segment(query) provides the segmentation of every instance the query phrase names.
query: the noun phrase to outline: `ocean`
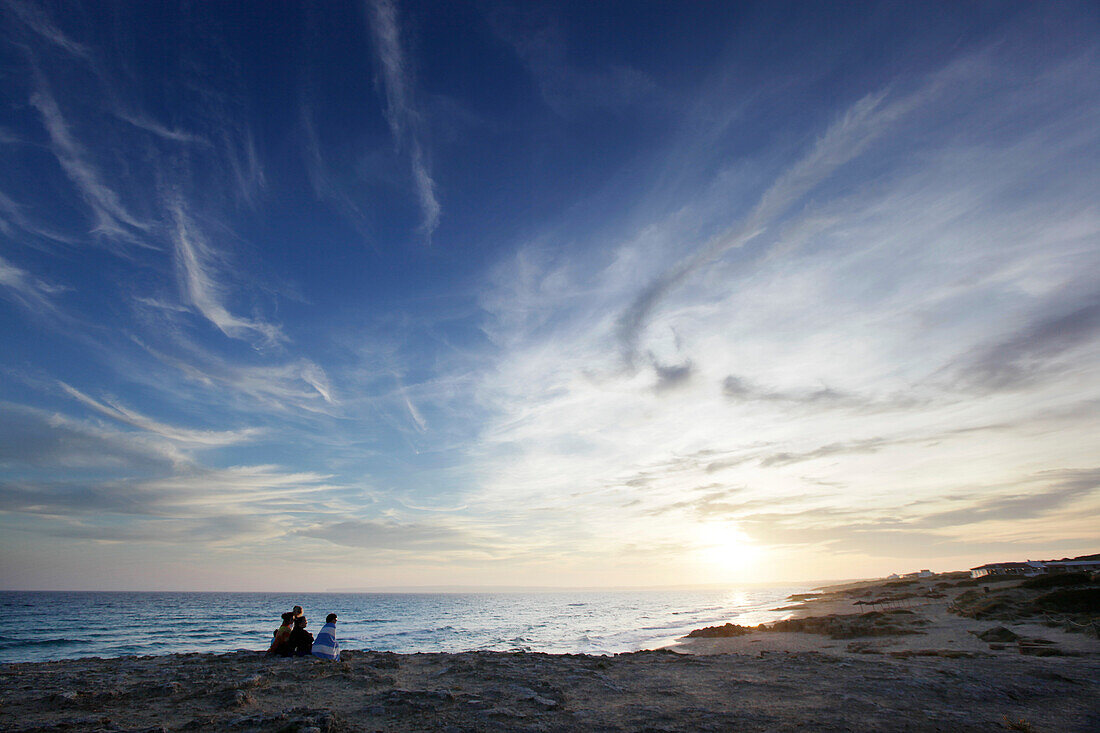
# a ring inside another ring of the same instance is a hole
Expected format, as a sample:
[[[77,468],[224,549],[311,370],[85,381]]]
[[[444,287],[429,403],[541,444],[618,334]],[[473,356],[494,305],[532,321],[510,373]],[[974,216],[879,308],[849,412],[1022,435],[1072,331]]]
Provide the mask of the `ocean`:
[[[5,622],[0,638],[0,663],[55,660],[75,658],[267,649],[282,612],[301,604],[315,634],[328,613],[338,613],[338,638],[342,648],[400,652],[449,652],[484,650],[609,654],[660,647],[696,628],[730,622],[751,625],[787,616],[777,610],[790,594],[808,590],[804,586],[770,587],[723,590],[663,591],[568,591],[468,593],[334,593],[104,592],[0,592],[0,616]]]

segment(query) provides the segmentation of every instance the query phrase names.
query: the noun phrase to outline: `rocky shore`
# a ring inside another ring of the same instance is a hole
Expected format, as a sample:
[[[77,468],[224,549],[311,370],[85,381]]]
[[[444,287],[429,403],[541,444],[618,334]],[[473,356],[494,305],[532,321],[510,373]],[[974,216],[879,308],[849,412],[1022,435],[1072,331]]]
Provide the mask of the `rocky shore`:
[[[1089,631],[1089,593],[1063,594],[1036,605],[1035,600],[1065,588],[1030,588],[1015,582],[991,586],[943,576],[917,582],[852,584],[793,599],[789,619],[764,627],[720,626],[697,632],[670,649],[606,656],[489,652],[402,655],[367,651],[345,651],[341,662],[269,658],[258,652],[76,660],[0,666],[0,731],[271,731],[312,733],[346,731],[923,731],[1100,731],[1100,643]],[[1091,579],[1074,590],[1092,588]]]
[[[694,656],[663,650],[610,657],[487,652],[400,655],[350,651],[339,664],[307,659],[272,659],[251,651],[224,655],[199,654],[6,665],[0,672],[3,699],[0,729],[8,731],[298,731],[302,733],[349,731],[846,731],[984,731],[1004,729],[1067,732],[1100,730],[1100,660],[1093,658],[1044,658],[844,657],[813,652]]]

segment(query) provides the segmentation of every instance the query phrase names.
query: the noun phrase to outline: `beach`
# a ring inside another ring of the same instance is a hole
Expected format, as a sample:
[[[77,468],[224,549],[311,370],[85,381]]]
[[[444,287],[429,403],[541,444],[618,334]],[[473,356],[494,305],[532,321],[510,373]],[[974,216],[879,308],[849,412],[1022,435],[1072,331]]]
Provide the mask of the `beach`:
[[[886,731],[1095,731],[1100,727],[1100,643],[1093,637],[1040,624],[954,615],[946,609],[969,590],[985,595],[981,586],[936,587],[957,581],[934,578],[894,587],[879,581],[823,590],[792,603],[790,623],[816,632],[754,630],[727,638],[687,638],[666,649],[609,655],[484,652],[409,654],[348,650],[339,662],[265,657],[261,652],[98,658],[4,665],[0,670],[0,729],[7,731],[68,730],[141,731],[182,730],[282,731],[709,731],[863,730]],[[993,635],[1006,641],[986,641],[976,635],[1003,628],[1016,636]],[[872,602],[889,598],[862,621],[853,619]],[[1005,586],[989,594],[1014,593]]]

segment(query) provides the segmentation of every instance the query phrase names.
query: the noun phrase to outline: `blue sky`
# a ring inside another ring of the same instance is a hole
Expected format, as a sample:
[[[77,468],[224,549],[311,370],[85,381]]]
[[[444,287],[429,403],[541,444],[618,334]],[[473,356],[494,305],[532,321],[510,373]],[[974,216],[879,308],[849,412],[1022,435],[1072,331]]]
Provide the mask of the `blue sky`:
[[[0,542],[0,587],[291,590],[438,585],[622,586],[812,580],[1096,552],[1100,543],[1100,410],[1100,13],[1089,3],[466,3],[64,3],[0,0]]]

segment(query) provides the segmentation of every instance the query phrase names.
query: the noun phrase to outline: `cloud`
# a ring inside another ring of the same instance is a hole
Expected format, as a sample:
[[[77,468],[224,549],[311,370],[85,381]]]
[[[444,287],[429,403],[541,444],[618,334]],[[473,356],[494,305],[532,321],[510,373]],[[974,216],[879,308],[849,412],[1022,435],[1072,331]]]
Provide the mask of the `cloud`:
[[[190,464],[151,478],[124,477],[102,480],[7,480],[0,482],[0,510],[21,518],[20,529],[32,528],[36,535],[82,539],[166,543],[201,541],[223,546],[253,546],[263,540],[284,537],[327,516],[339,516],[348,510],[338,500],[335,487],[326,483],[327,476],[306,472],[285,472],[274,466],[237,466],[218,470]]]
[[[172,142],[206,146],[212,146],[209,140],[199,135],[175,128],[170,128],[144,116],[116,110],[114,112],[115,116],[133,126],[150,133],[162,139]]]
[[[577,551],[599,554],[629,534],[655,543],[694,532],[698,524],[750,517],[759,541],[895,553],[890,544],[964,556],[968,545],[995,544],[1005,532],[985,525],[970,538],[954,537],[955,528],[918,525],[924,511],[896,511],[897,496],[943,501],[962,485],[1000,485],[1045,466],[1088,462],[1088,443],[1064,437],[1095,432],[1086,407],[1097,399],[1088,347],[1094,316],[1081,273],[1095,271],[1096,84],[1079,87],[1083,69],[1054,60],[1042,69],[1023,73],[1010,59],[965,57],[922,79],[889,82],[817,128],[822,136],[790,155],[789,142],[727,159],[713,181],[657,191],[624,216],[628,223],[592,229],[568,219],[534,233],[489,276],[480,300],[487,315],[483,330],[493,344],[473,392],[490,417],[469,454],[481,483],[465,497],[471,507],[524,507],[531,526],[550,533],[561,531],[560,519],[572,511],[586,530]],[[984,343],[1008,324],[1030,324],[997,359],[1013,364],[1018,350],[1074,365],[1073,379],[990,398],[983,389],[949,388],[929,377],[945,364],[967,368],[988,354]],[[744,488],[744,496],[703,502],[690,491],[714,480]],[[1055,428],[1042,416],[1056,404],[1066,407]],[[1022,520],[1020,532],[1040,529],[1034,517]],[[705,111],[728,125],[727,108]],[[853,507],[851,514],[825,513],[829,507]],[[1035,180],[1061,181],[1057,192]],[[780,513],[811,506],[802,517]],[[691,119],[692,130],[711,122]],[[833,532],[847,544],[829,544]]]
[[[690,360],[678,365],[663,365],[654,361],[654,369],[657,375],[658,380],[654,390],[661,392],[675,388],[684,384],[691,378],[694,367]]]
[[[984,523],[1006,522],[1022,530],[1035,520],[1046,515],[1057,515],[1074,502],[1095,495],[1100,487],[1100,469],[1059,469],[1022,477],[1014,484],[1012,493],[1002,493],[1005,487],[989,487],[967,496],[933,501],[958,505],[948,510],[922,513],[913,510],[929,502],[916,502],[902,507],[852,508],[823,507],[791,512],[740,513],[740,507],[734,507],[736,524],[757,542],[775,545],[824,547],[832,551],[890,557],[938,557],[986,552],[1012,552],[1017,545],[1002,535],[982,533],[974,527]]]
[[[140,428],[143,432],[125,432],[29,407],[0,402],[0,464],[7,472],[0,484],[0,505],[4,510],[45,516],[116,514],[157,517],[222,516],[232,514],[278,515],[301,514],[315,517],[335,511],[340,487],[329,484],[327,475],[305,471],[287,471],[271,465],[252,465],[212,468],[197,463],[185,449],[229,445],[251,435],[182,430],[158,423],[135,413],[96,401],[71,388],[66,389],[73,397],[120,422]],[[38,469],[49,469],[49,480],[39,478]]]
[[[38,535],[55,538],[117,543],[145,543],[184,546],[199,545],[210,548],[216,548],[246,544],[257,544],[263,541],[277,538],[285,534],[285,528],[272,518],[241,515],[179,519],[170,518],[138,519],[127,517],[122,521],[112,521],[111,517],[94,519],[80,518],[52,519],[47,523],[35,524],[33,530]]]
[[[234,192],[238,198],[250,207],[256,207],[259,193],[266,185],[266,176],[251,129],[246,123],[237,122],[226,115],[219,115],[215,121],[219,129],[224,157],[235,182]]]
[[[462,529],[442,523],[405,523],[364,520],[348,520],[301,530],[297,534],[302,536],[322,539],[334,544],[365,549],[424,553],[465,550],[470,551],[491,552],[494,548],[483,540]]]
[[[85,59],[91,54],[86,46],[73,40],[55,26],[44,11],[34,5],[16,0],[3,0],[2,5],[28,28],[44,40],[74,57]]]
[[[18,204],[1,191],[0,193],[0,230],[9,236],[13,236],[10,225],[13,224],[24,231],[42,238],[65,244],[76,244],[75,239],[32,221],[23,213],[24,207]],[[22,243],[26,243],[24,239]]]
[[[828,127],[804,155],[775,178],[745,218],[652,280],[618,317],[617,333],[626,365],[632,366],[636,355],[638,339],[658,305],[693,275],[714,262],[730,250],[739,248],[759,237],[805,196],[844,165],[852,161],[896,122],[928,99],[938,85],[934,83],[922,90],[892,99],[884,91],[864,96]]]
[[[742,378],[730,374],[722,381],[723,393],[732,399],[747,401],[789,402],[793,403],[849,406],[863,404],[856,396],[826,387],[801,392],[795,391],[769,390],[753,385]]]
[[[252,441],[263,432],[260,428],[251,428],[229,431],[192,430],[168,425],[151,419],[137,412],[110,401],[106,403],[95,400],[61,381],[60,387],[72,397],[96,411],[120,422],[180,443],[206,447],[218,447]]]
[[[991,346],[979,348],[964,356],[954,367],[959,378],[969,386],[991,391],[1019,389],[1066,366],[1060,359],[1080,348],[1096,343],[1100,334],[1100,294],[1094,294],[1087,302],[1067,312],[1039,319]]]
[[[104,428],[93,424],[77,421],[62,415],[7,403],[0,403],[0,465],[58,469],[59,470],[88,468],[97,469],[127,468],[137,471],[166,470],[190,463],[189,457],[175,446],[159,439]]]
[[[397,8],[393,0],[366,0],[375,49],[382,72],[383,85],[386,96],[386,117],[396,144],[400,148],[408,146],[413,177],[422,215],[421,228],[429,239],[437,227],[441,213],[429,162],[421,140],[420,114],[414,105],[411,79],[401,42]]]
[[[1086,469],[1065,469],[1045,471],[1021,483],[1021,488],[1027,486],[1027,491],[989,496],[970,496],[959,501],[966,506],[921,516],[914,524],[922,527],[939,528],[962,526],[997,520],[1019,521],[1059,510],[1071,502],[1095,493],[1100,487],[1100,468]]]
[[[168,202],[167,206],[173,218],[172,239],[175,247],[176,267],[183,296],[194,308],[228,337],[266,345],[274,345],[287,340],[279,327],[259,319],[248,319],[234,315],[224,304],[224,288],[215,277],[216,264],[219,254],[207,241],[201,231],[185,212],[183,204],[178,198]]]
[[[150,229],[150,225],[133,216],[122,204],[117,193],[103,182],[101,175],[88,158],[88,154],[77,141],[50,91],[42,74],[35,68],[36,88],[30,99],[31,105],[37,109],[52,141],[51,149],[67,176],[76,187],[92,211],[96,222],[95,231],[145,247],[152,247],[136,237],[134,230],[145,232]]]
[[[57,293],[62,292],[64,288],[47,283],[35,277],[28,272],[12,264],[0,255],[0,295],[4,295],[25,308],[38,314],[57,312],[53,298]]]
[[[330,415],[330,407],[337,404],[327,374],[317,363],[304,358],[271,365],[255,365],[232,363],[184,339],[179,339],[178,343],[183,355],[170,354],[140,342],[141,346],[160,361],[180,371],[189,378],[207,387],[220,386],[237,395],[243,395],[277,412],[297,410]]]
[[[571,117],[599,110],[619,111],[653,98],[659,90],[651,78],[633,66],[620,63],[597,68],[582,68],[570,62],[569,46],[561,31],[559,24],[548,18],[538,17],[541,13],[532,6],[498,9],[488,16],[496,33],[511,46],[533,76],[543,100],[553,112],[563,117]]]

